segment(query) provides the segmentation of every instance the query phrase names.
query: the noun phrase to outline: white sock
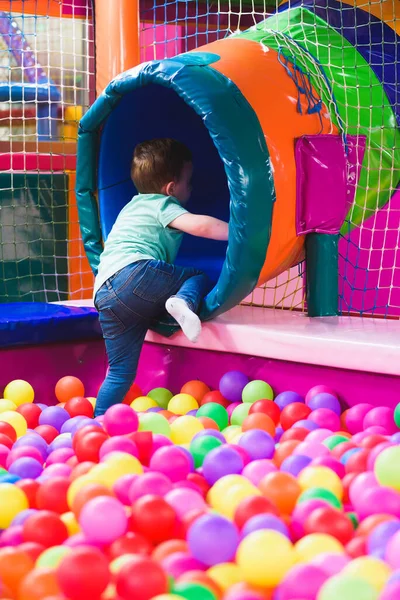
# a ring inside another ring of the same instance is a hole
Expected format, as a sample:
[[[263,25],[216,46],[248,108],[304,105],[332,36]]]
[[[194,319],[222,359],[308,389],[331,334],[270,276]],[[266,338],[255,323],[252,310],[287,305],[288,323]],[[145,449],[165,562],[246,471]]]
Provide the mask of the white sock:
[[[166,302],[165,306],[167,311],[178,323],[186,337],[193,343],[197,342],[198,339],[201,332],[201,322],[198,316],[190,309],[188,305],[183,299],[176,297],[171,297]]]

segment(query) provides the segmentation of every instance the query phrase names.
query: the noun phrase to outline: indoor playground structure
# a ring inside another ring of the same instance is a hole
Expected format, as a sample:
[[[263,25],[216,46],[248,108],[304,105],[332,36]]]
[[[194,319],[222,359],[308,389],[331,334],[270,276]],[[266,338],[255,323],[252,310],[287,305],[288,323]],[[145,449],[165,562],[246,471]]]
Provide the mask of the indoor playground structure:
[[[0,0],[0,599],[9,600],[396,600],[400,598],[400,99],[400,6],[397,0],[291,0],[287,2],[180,0]],[[188,144],[194,156],[193,192],[188,209],[230,221],[229,243],[184,239],[177,261],[205,270],[215,283],[202,308],[203,329],[198,345],[191,345],[171,322],[149,332],[141,356],[138,375],[123,403],[110,408],[103,417],[93,418],[96,396],[108,366],[91,290],[103,245],[121,208],[136,194],[129,174],[134,145],[148,138],[169,136]]]

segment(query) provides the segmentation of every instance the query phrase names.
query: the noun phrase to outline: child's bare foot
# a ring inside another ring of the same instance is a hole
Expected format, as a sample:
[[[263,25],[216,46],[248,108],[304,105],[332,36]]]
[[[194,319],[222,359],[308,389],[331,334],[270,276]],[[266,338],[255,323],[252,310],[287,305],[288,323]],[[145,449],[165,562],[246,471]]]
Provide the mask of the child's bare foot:
[[[201,322],[198,316],[190,309],[188,305],[183,299],[176,297],[171,297],[166,302],[165,306],[167,311],[178,323],[186,337],[193,343],[197,342],[198,339],[201,332]]]

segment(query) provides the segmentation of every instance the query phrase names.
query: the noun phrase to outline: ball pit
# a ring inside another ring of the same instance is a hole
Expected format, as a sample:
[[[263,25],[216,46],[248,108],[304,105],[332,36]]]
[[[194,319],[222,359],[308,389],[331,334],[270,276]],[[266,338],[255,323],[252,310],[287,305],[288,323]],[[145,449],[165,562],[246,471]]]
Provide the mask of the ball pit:
[[[94,398],[85,398],[83,383],[68,375],[58,382],[54,393],[60,404],[53,406],[34,404],[34,390],[23,379],[8,383],[0,409],[0,597],[13,600],[230,600],[398,600],[400,593],[400,405],[395,410],[363,404],[346,409],[334,391],[322,385],[313,387],[304,398],[292,390],[275,397],[269,383],[251,379],[235,370],[222,376],[218,390],[212,390],[202,381],[190,381],[175,393],[165,388],[154,388],[146,395],[135,385],[122,404],[111,407],[101,419],[93,419]]]

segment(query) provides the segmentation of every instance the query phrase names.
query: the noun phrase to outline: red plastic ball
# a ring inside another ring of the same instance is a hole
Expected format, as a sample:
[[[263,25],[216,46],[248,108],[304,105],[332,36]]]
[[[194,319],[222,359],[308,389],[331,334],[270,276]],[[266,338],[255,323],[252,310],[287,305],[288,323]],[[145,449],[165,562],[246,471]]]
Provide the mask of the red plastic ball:
[[[64,407],[66,411],[70,414],[71,418],[77,416],[86,416],[92,418],[94,409],[90,401],[86,398],[82,396],[74,397],[67,401]]]
[[[359,446],[364,448],[371,449],[375,447],[377,445],[382,443],[387,442],[387,437],[383,435],[379,434],[371,434],[363,439],[360,443]]]
[[[42,411],[38,405],[31,403],[26,403],[17,407],[16,411],[24,417],[27,423],[28,428],[35,429],[38,425],[40,415]]]
[[[98,429],[98,431],[92,431],[81,437],[75,445],[75,452],[79,462],[90,461],[98,463],[99,461],[99,454],[101,446],[109,437],[104,431]]]
[[[250,496],[241,501],[236,510],[234,516],[234,521],[239,528],[241,529],[250,518],[259,514],[263,514],[267,513],[279,516],[279,512],[273,502],[267,498],[262,496]]]
[[[25,542],[36,542],[48,548],[53,546],[62,544],[68,537],[68,532],[66,526],[59,516],[55,513],[47,510],[42,510],[31,516],[24,522],[22,535]]]
[[[363,556],[367,554],[367,550],[366,539],[364,536],[357,536],[352,539],[346,544],[345,548],[346,552],[350,557],[354,559]]]
[[[167,575],[159,564],[150,558],[137,556],[130,559],[121,569],[116,576],[116,588],[118,596],[124,600],[150,600],[155,596],[167,593],[169,584]]]
[[[37,480],[29,479],[21,479],[14,484],[22,490],[25,494],[28,500],[29,506],[31,508],[37,508],[37,493],[40,488],[40,484]]]
[[[100,432],[98,431],[105,433],[104,429],[100,428],[99,426],[93,425],[85,425],[87,426],[83,427],[77,431],[76,431],[74,435],[73,434],[72,445],[73,448],[76,452],[76,446],[85,435],[92,432]]]
[[[43,545],[35,542],[25,542],[21,544],[18,547],[20,551],[24,552],[30,556],[35,563],[37,559],[46,549]]]
[[[358,474],[357,472],[353,472],[351,473],[347,473],[344,477],[342,481],[343,489],[343,503],[346,504],[350,503],[349,491],[351,484],[355,478]]]
[[[306,520],[304,526],[305,533],[308,534],[321,533],[330,535],[345,545],[353,538],[354,530],[351,520],[343,513],[331,507],[322,507],[313,511]]]
[[[123,401],[124,404],[128,404],[129,405],[138,397],[139,397],[143,396],[143,392],[139,386],[135,383],[134,382],[128,391]]]
[[[269,416],[273,421],[277,426],[280,421],[280,416],[281,412],[277,404],[270,400],[266,400],[262,399],[253,403],[249,411],[249,414],[258,413],[263,413]]]
[[[41,510],[49,510],[61,514],[69,511],[69,507],[67,501],[67,492],[70,485],[70,481],[68,477],[57,476],[49,479],[43,482],[37,492],[36,496],[37,508]]]
[[[40,425],[35,428],[35,432],[38,433],[49,445],[59,434],[59,433],[56,428],[50,425]]]
[[[210,486],[202,475],[198,473],[189,473],[186,480],[190,481],[198,486],[204,498],[205,498],[210,488]]]
[[[371,450],[364,447],[363,449],[356,453],[352,455],[346,463],[345,467],[346,473],[362,473],[367,471],[367,466],[368,458],[370,454]]]
[[[311,412],[311,409],[306,405],[302,403],[298,402],[294,402],[286,406],[283,410],[282,409],[280,420],[282,428],[286,430],[293,426],[297,422],[301,420],[306,419]]]
[[[280,443],[282,443],[289,440],[293,440],[304,441],[307,436],[310,432],[310,431],[305,428],[299,427],[297,428],[291,428],[285,431],[282,435],[280,439]]]
[[[12,442],[15,442],[17,439],[17,434],[14,428],[8,423],[4,421],[0,421],[0,434],[4,435],[11,439]],[[3,443],[5,442],[0,442]]]
[[[216,403],[221,405],[225,407],[225,408],[230,405],[229,401],[225,399],[223,395],[218,390],[212,391],[211,391],[205,394],[199,403],[201,407],[205,404],[210,403]]]
[[[108,554],[111,560],[125,554],[134,554],[146,556],[150,556],[153,550],[153,546],[143,535],[129,531],[128,533],[113,542],[108,549]]]
[[[4,445],[5,446],[11,450],[13,445],[13,442],[6,434],[0,433],[0,444]]]
[[[67,402],[72,398],[76,396],[85,396],[85,391],[84,386],[81,380],[73,376],[65,376],[58,381],[55,387],[55,394],[57,399],[60,403]]]
[[[161,497],[149,494],[140,498],[133,504],[130,522],[133,530],[141,534],[154,543],[158,543],[175,537],[174,532],[177,520],[176,514],[172,507]]]
[[[66,555],[62,560],[56,571],[57,580],[62,592],[68,598],[72,600],[81,600],[96,599],[100,597],[103,592],[107,587],[111,580],[111,575],[108,562],[103,553],[97,548],[82,547],[74,549],[73,553]]]

